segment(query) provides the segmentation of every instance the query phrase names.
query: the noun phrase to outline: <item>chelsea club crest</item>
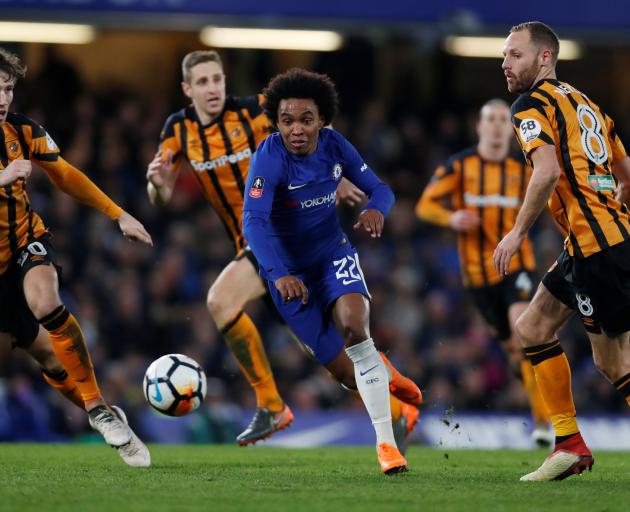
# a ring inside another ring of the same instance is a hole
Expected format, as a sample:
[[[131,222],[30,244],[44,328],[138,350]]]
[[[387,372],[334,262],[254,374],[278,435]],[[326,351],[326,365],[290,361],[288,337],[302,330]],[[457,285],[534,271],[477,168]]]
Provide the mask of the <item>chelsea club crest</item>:
[[[337,163],[336,163],[333,168],[333,172],[332,173],[334,180],[339,180],[342,174],[342,168],[341,164]]]

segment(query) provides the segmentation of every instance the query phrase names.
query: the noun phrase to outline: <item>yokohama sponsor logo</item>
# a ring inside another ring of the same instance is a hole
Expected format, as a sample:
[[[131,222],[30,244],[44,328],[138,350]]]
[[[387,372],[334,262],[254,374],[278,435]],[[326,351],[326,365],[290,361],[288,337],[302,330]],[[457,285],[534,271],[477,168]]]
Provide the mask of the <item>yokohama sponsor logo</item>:
[[[515,197],[508,197],[497,194],[487,195],[476,195],[468,193],[465,193],[464,198],[466,206],[479,206],[483,207],[488,206],[498,206],[503,208],[518,207],[519,203],[519,199]]]
[[[234,164],[247,158],[250,158],[252,153],[250,148],[245,149],[234,154],[223,155],[212,160],[203,162],[199,162],[194,160],[191,161],[191,165],[195,171],[202,172],[229,164]]]
[[[315,206],[335,204],[336,191],[330,192],[330,194],[311,199],[300,201],[300,205],[302,209],[309,208]]]

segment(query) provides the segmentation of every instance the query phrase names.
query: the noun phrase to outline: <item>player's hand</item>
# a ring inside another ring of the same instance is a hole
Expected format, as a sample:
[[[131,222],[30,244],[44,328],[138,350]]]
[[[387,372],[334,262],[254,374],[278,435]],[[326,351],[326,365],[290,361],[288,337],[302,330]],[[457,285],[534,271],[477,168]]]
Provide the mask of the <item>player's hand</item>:
[[[478,227],[480,223],[480,219],[477,213],[467,210],[456,210],[449,220],[449,226],[456,231],[461,232],[468,232]]]
[[[630,208],[630,184],[625,185],[620,182],[617,190],[616,199]]]
[[[301,298],[302,304],[307,304],[308,300],[308,290],[303,281],[296,277],[291,275],[287,275],[277,279],[274,283],[281,295],[284,302],[295,300]]]
[[[137,241],[153,246],[152,238],[140,222],[128,213],[124,211],[118,219],[118,224],[123,235],[130,241]]]
[[[26,179],[30,176],[32,169],[32,165],[30,160],[25,160],[19,159],[11,162],[0,174],[0,186],[4,187],[5,186],[10,185],[20,179]]]
[[[517,235],[519,234],[512,229],[499,243],[496,248],[493,255],[493,262],[496,269],[500,275],[507,275],[509,271],[509,265],[512,257],[519,249],[525,239],[525,235]]]
[[[351,207],[362,204],[368,199],[365,193],[351,182],[345,178],[342,178],[337,188],[336,195],[336,205],[343,203]]]
[[[163,156],[160,148],[153,159],[149,164],[147,169],[146,178],[151,183],[158,189],[164,186],[168,173],[174,171],[173,150],[167,149],[166,154]]]
[[[352,227],[356,230],[362,228],[369,233],[372,238],[378,238],[382,235],[384,224],[384,216],[378,209],[368,209],[361,212],[357,223]]]

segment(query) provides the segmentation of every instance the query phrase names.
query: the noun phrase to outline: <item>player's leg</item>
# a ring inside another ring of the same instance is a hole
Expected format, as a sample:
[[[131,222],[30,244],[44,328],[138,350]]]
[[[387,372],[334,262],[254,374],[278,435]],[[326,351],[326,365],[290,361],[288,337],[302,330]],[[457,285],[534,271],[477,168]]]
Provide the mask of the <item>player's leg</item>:
[[[505,350],[510,361],[510,365],[520,376],[530,404],[531,413],[534,424],[534,429],[532,433],[532,439],[540,446],[549,446],[553,441],[553,430],[551,426],[551,420],[545,403],[539,390],[531,361],[524,354],[522,347],[514,333],[516,321],[525,311],[530,302],[521,301],[510,304],[507,313],[510,329],[510,336],[503,344]]]
[[[21,347],[38,362],[42,369],[43,378],[49,385],[82,410],[85,411],[85,405],[78,387],[58,359],[52,347],[47,331],[40,325],[35,339],[28,347]]]
[[[337,298],[332,308],[332,319],[344,342],[348,356],[353,363],[356,385],[370,417],[376,433],[379,462],[384,473],[391,474],[406,470],[407,462],[397,449],[393,431],[389,395],[389,379],[387,367],[376,349],[369,332],[369,300],[360,293],[348,293]]]
[[[23,290],[28,306],[47,333],[40,341],[45,345],[48,337],[55,354],[68,374],[64,388],[71,387],[72,381],[76,385],[89,417],[89,424],[101,434],[107,443],[116,448],[123,461],[130,466],[147,467],[151,462],[149,451],[128,425],[124,412],[119,408],[110,407],[105,403],[97,383],[92,363],[82,331],[76,319],[70,314],[62,303],[58,291],[58,278],[56,268],[51,264],[38,264],[26,269],[23,280]],[[41,349],[37,355],[44,356],[48,349],[35,345]],[[48,382],[55,387],[53,376]]]
[[[416,401],[412,404],[404,402],[394,394],[394,391],[405,390],[414,387],[421,402],[422,396],[416,385],[409,379],[401,375],[395,369],[393,370],[399,377],[398,382],[402,380],[411,382],[411,387],[405,382],[406,387],[396,386],[390,371],[390,406],[394,436],[399,449],[403,455],[408,447],[409,439],[419,419],[419,412]],[[357,388],[354,367],[345,350],[341,350],[333,360],[324,365],[331,374],[344,388],[354,392],[360,398]],[[391,365],[381,352],[382,359]],[[404,397],[410,394],[407,390]]]
[[[41,325],[48,333],[53,349],[63,366],[78,386],[87,411],[105,404],[96,380],[92,363],[83,334],[77,321],[64,306],[59,295],[59,288],[57,271],[53,265],[38,265],[26,270],[23,281],[23,290],[28,306]]]
[[[76,319],[70,313],[63,304],[59,295],[59,286],[58,273],[55,263],[54,248],[45,235],[18,250],[16,257],[20,273],[19,292],[26,302],[26,306],[39,323],[48,333],[53,350],[70,377],[76,384],[89,416],[91,426],[100,432],[108,444],[118,447],[131,442],[132,434],[130,428],[110,409],[104,401],[97,383],[92,363],[82,331]]]
[[[284,403],[278,392],[261,337],[256,327],[243,308],[249,302],[264,296],[267,290],[257,272],[255,265],[249,258],[250,251],[245,251],[245,256],[235,259],[227,265],[210,288],[207,299],[207,306],[218,329],[222,332],[227,344],[248,381],[256,393],[257,407],[267,409],[273,412],[278,412],[282,410]]]
[[[623,333],[616,336],[610,337],[605,334],[596,334],[588,332],[588,335],[592,346],[595,365],[604,375],[620,392],[624,397],[630,406],[630,332]]]
[[[253,419],[245,430],[236,439],[240,445],[250,444],[267,437],[274,432],[291,424],[294,416],[279,394],[261,337],[258,330],[243,308],[249,302],[264,296],[266,292],[265,286],[258,274],[250,251],[246,250],[241,257],[234,259],[221,273],[208,292],[207,305],[214,322],[222,333],[227,344],[256,395],[257,409]]]
[[[542,282],[525,312],[518,319],[515,326],[516,333],[524,347],[526,355],[532,363],[539,389],[547,406],[555,432],[555,447],[553,452],[537,470],[522,477],[521,480],[553,480],[562,479],[591,467],[593,463],[593,459],[580,434],[577,422],[571,387],[571,373],[568,361],[556,336],[557,331],[573,313],[572,309],[552,295]]]
[[[39,324],[29,308],[21,289],[19,274],[13,267],[0,276],[0,320],[0,338],[9,341],[12,345],[29,353],[39,364],[42,369],[44,378],[50,385],[84,411],[84,403],[74,381],[70,378],[52,349],[47,333]]]
[[[588,333],[592,346],[595,365],[622,394],[630,406],[630,291],[628,287],[630,280],[630,242],[624,242],[588,258],[584,264],[575,266],[576,281],[580,284],[580,293],[576,296],[577,310]]]

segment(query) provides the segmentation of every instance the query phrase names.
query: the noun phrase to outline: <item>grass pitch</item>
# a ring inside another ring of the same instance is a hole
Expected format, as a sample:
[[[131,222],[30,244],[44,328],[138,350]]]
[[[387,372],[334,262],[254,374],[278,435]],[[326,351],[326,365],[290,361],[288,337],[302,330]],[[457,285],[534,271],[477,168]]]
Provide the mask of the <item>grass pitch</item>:
[[[74,511],[209,511],[356,511],[369,512],[393,509],[398,512],[425,511],[572,511],[610,512],[630,510],[630,453],[601,452],[595,454],[596,463],[593,472],[561,482],[527,483],[517,481],[521,475],[536,468],[546,456],[545,451],[450,451],[412,447],[408,453],[411,472],[387,478],[379,472],[374,449],[369,448],[333,448],[294,450],[274,448],[240,448],[233,446],[152,446],[153,468],[137,469],[126,467],[111,448],[101,445],[52,445],[0,444],[0,511]]]

